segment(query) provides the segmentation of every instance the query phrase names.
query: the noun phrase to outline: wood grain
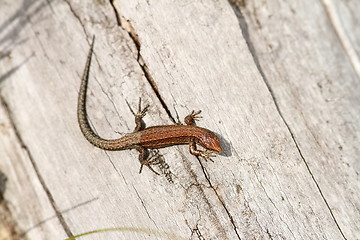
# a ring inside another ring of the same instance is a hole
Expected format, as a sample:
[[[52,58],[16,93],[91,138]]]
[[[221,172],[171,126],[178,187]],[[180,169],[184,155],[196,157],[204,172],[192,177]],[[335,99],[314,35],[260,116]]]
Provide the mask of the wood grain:
[[[118,227],[122,230],[93,234],[90,239],[358,239],[360,235],[360,162],[360,133],[359,28],[358,3],[354,1],[247,1],[113,1],[20,1],[3,0],[0,4],[0,170],[6,177],[4,198],[24,237],[31,239],[62,239],[91,230]],[[145,169],[140,176],[136,151],[107,152],[93,147],[82,136],[76,120],[77,95],[90,41],[94,34],[96,39],[88,92],[88,112],[91,123],[100,136],[110,139],[133,130],[135,121],[125,101],[136,108],[139,97],[152,106],[144,119],[147,125],[171,124],[179,113],[180,120],[191,111],[201,109],[203,118],[197,124],[220,134],[224,153],[211,162],[200,161],[190,154],[186,145],[160,149],[173,175],[174,183],[169,183],[164,175],[158,176]]]

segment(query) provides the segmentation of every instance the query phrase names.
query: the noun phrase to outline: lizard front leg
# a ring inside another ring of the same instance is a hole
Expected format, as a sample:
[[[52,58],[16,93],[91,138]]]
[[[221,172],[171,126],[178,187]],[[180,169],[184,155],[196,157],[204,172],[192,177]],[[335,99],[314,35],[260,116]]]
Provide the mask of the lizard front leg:
[[[191,113],[184,118],[184,122],[188,125],[195,125],[195,121],[198,121],[200,117],[201,118],[203,117],[201,116],[200,116],[201,110],[195,112],[194,109]]]
[[[212,151],[206,150],[205,151],[197,149],[195,140],[194,140],[189,143],[189,149],[191,154],[197,156],[203,157],[206,160],[213,160],[210,158],[216,156],[212,154]],[[197,111],[195,111],[193,110],[190,114],[186,116],[184,120],[187,125],[195,125],[195,122],[201,118],[203,118],[200,116],[201,110]]]
[[[206,160],[214,161],[210,158],[212,157],[216,157],[215,156],[212,151],[207,150],[203,151],[204,150],[199,150],[196,148],[196,144],[195,141],[193,141],[189,143],[189,149],[191,154],[195,156],[199,156],[204,158]]]

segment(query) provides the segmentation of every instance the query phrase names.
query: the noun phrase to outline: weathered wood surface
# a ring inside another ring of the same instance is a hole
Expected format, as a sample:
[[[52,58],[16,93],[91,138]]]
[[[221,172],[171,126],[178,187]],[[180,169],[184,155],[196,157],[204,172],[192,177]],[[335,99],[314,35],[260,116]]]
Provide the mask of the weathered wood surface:
[[[112,4],[107,1],[25,1],[3,0],[0,4],[0,134],[0,170],[7,178],[4,195],[13,216],[28,239],[61,239],[84,232],[102,228],[123,227],[122,231],[93,234],[90,239],[360,239],[360,144],[359,15],[360,3],[352,1],[226,1],[116,1]],[[94,128],[103,137],[114,138],[134,128],[133,118],[125,101],[136,107],[139,96],[152,107],[144,120],[148,125],[169,124],[176,115],[174,109],[183,117],[193,109],[203,109],[203,118],[198,124],[221,135],[224,153],[211,162],[199,161],[188,153],[187,146],[177,146],[161,150],[173,174],[174,183],[169,183],[163,175],[156,176],[146,168],[140,176],[136,151],[106,152],[93,147],[83,138],[77,124],[76,113],[77,94],[90,40],[95,33],[96,41],[89,86],[88,113]]]

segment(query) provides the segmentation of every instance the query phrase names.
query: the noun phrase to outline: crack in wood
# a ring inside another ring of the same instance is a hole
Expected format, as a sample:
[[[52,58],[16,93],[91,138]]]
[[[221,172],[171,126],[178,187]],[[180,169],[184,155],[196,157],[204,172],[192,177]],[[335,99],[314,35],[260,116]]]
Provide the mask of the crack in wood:
[[[285,118],[282,113],[278,104],[278,102],[270,84],[261,66],[254,46],[249,36],[248,26],[246,21],[241,11],[239,6],[231,0],[228,0],[235,14],[238,19],[239,25],[243,34],[244,39],[245,39],[250,52],[252,56],[256,66],[261,76],[264,81],[273,100],[274,104],[281,119],[285,125],[294,143],[297,150],[309,173],[319,192],[329,211],[332,218],[343,238],[347,239],[344,234],[335,217],[332,210],[323,193],[310,168],[302,152],[296,139],[294,134]]]
[[[3,104],[5,111],[6,112],[10,122],[11,126],[14,130],[17,139],[21,146],[28,156],[34,171],[40,183],[43,188],[54,211],[59,221],[62,226],[68,237],[72,237],[73,235],[61,212],[58,207],[47,185],[46,184],[44,179],[40,173],[40,171],[30,151],[27,146],[23,140],[19,131],[17,128],[10,109],[8,105],[1,95],[0,96],[0,100]]]
[[[229,218],[234,230],[236,235],[237,235],[238,239],[241,240],[240,234],[238,233],[237,229],[238,229],[235,223],[234,219],[231,214],[228,208],[227,208],[225,203],[218,192],[217,192],[215,188],[212,184],[208,175],[205,170],[205,168],[201,162],[200,159],[198,159],[202,168],[202,170],[206,179],[209,184],[210,188],[213,190],[216,196],[223,207],[225,211]]]
[[[143,200],[134,186],[133,187],[133,188],[135,192],[143,207],[148,217],[153,223],[158,230],[159,230],[159,228],[156,223],[150,215],[147,209]]]
[[[145,77],[148,81],[168,115],[173,123],[177,123],[171,114],[168,107],[163,99],[153,78],[150,73],[149,69],[146,64],[145,64],[141,55],[141,44],[137,33],[135,29],[129,20],[127,20],[123,17],[120,14],[114,5],[113,0],[110,0],[111,4],[113,8],[117,19],[118,25],[128,32],[129,36],[133,41],[138,51],[138,55],[137,60],[140,66],[143,71]],[[206,174],[203,165],[200,163],[206,178],[221,204],[224,208],[226,212],[229,217],[230,221],[233,226],[238,239],[242,240],[241,239],[238,232],[237,233],[237,228],[233,219],[229,211],[225,205],[225,203],[221,200],[219,195],[214,188],[211,183],[209,178]],[[201,190],[204,195],[205,198],[205,193]]]
[[[118,25],[128,33],[130,38],[131,38],[136,47],[138,52],[137,55],[137,61],[144,74],[144,75],[160,102],[162,106],[173,123],[177,123],[176,122],[169,109],[162,96],[161,95],[156,83],[152,76],[151,77],[150,71],[143,59],[141,55],[141,44],[136,30],[131,23],[130,20],[126,20],[125,18],[121,16],[114,4],[112,0],[110,2],[112,7],[113,7],[117,20]]]

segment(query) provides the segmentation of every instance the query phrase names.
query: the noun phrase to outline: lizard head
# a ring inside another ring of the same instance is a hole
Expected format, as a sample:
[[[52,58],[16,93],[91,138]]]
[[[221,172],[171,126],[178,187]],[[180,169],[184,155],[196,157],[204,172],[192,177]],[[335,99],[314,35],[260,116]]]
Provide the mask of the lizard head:
[[[212,132],[208,130],[207,133],[202,135],[199,139],[199,145],[200,145],[206,149],[217,153],[221,153],[222,151],[219,138]]]

